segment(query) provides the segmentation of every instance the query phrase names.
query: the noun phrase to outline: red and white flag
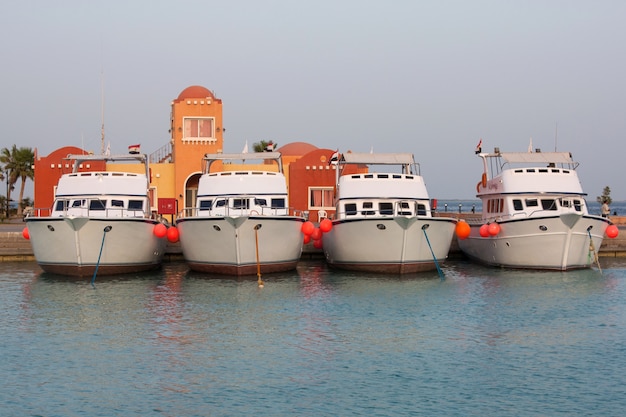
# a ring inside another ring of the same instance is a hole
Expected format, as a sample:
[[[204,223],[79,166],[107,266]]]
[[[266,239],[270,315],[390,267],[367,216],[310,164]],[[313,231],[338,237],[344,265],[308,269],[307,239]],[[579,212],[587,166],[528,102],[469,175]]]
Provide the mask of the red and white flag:
[[[476,147],[475,153],[478,154],[482,152],[482,138],[481,138],[478,143]]]
[[[329,161],[329,165],[332,164],[337,164],[339,159],[339,151],[337,150],[330,156]]]
[[[140,144],[134,144],[136,145],[132,145],[128,146],[128,150],[129,154],[139,154],[140,152]]]

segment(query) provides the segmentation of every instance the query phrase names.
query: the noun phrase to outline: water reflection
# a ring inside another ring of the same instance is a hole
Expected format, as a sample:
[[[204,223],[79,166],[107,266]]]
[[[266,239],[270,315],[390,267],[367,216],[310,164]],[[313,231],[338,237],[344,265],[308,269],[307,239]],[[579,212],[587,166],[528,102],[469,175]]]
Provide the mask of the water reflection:
[[[509,409],[532,415],[563,413],[575,404],[580,415],[608,415],[626,405],[619,391],[626,383],[622,370],[626,365],[623,343],[626,333],[626,262],[618,260],[609,264],[602,260],[603,271],[541,272],[500,270],[456,261],[444,265],[445,281],[439,279],[437,273],[396,276],[330,271],[322,261],[303,262],[292,273],[264,275],[265,288],[259,288],[255,279],[234,279],[190,273],[184,263],[172,263],[146,276],[120,276],[100,281],[92,288],[88,279],[79,282],[41,274],[35,267],[6,265],[0,274],[0,355],[0,371],[6,379],[0,386],[0,406],[9,407],[12,415],[66,415],[68,408],[81,415],[144,414],[147,409],[166,415],[313,415],[372,414],[485,415],[510,415]],[[549,404],[539,404],[545,393],[549,391]]]

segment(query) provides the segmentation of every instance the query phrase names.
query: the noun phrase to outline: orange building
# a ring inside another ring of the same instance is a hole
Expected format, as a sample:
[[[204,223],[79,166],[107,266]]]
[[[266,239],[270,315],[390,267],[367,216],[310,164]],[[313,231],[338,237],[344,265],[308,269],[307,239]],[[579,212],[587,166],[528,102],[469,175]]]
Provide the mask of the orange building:
[[[202,159],[205,153],[222,153],[224,141],[223,137],[222,100],[215,97],[211,91],[201,86],[190,86],[182,91],[171,104],[170,131],[171,137],[169,143],[149,155],[151,177],[150,192],[152,210],[160,214],[172,215],[194,206],[202,167]],[[293,142],[276,149],[282,154],[284,171],[287,181],[290,204],[296,210],[308,211],[310,220],[317,221],[324,217],[331,217],[334,212],[334,188],[336,179],[335,166],[327,161],[335,151],[328,149],[320,149],[306,142]],[[44,157],[38,156],[35,148],[35,177],[34,202],[35,208],[50,208],[53,203],[55,187],[62,173],[71,172],[61,159],[71,153],[77,154],[86,153],[83,149],[72,147],[63,147]],[[106,164],[102,162],[83,167],[84,170],[124,170],[123,164]]]

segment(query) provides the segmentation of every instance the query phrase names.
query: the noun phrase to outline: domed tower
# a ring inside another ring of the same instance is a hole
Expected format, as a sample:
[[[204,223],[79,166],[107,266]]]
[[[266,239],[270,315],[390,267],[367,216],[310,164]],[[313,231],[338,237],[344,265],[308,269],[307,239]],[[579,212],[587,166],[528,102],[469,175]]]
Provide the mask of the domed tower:
[[[170,130],[171,134],[172,156],[175,167],[175,194],[178,201],[178,209],[194,207],[198,183],[202,165],[202,158],[205,153],[222,153],[223,145],[222,100],[215,97],[211,91],[201,86],[190,86],[183,90],[172,103]]]

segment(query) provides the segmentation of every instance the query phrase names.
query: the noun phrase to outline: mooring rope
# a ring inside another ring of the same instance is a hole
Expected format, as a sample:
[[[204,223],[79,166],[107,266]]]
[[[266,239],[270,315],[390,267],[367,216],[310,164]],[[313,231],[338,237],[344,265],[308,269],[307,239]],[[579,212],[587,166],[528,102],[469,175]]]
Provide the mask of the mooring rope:
[[[98,258],[93,276],[91,281],[91,285],[95,288],[95,285],[94,285],[100,262],[106,235],[111,229],[113,227],[109,226],[106,226],[103,230],[103,235],[100,249]]]
[[[602,274],[602,270],[600,265],[599,258],[598,254],[593,243],[592,237],[590,232],[591,228],[591,226],[587,228],[588,235],[590,239],[590,251],[593,251],[595,261],[601,274]]]
[[[432,255],[435,264],[439,275],[441,280],[442,280],[446,279],[440,267],[429,240],[426,230],[429,226],[429,224],[424,224],[422,227],[425,237]]]
[[[259,249],[258,235],[258,231],[261,226],[262,225],[258,224],[254,226],[255,234],[255,241],[256,255],[257,271],[258,281],[258,285],[261,289],[264,285],[264,283],[261,278],[260,262]]]

